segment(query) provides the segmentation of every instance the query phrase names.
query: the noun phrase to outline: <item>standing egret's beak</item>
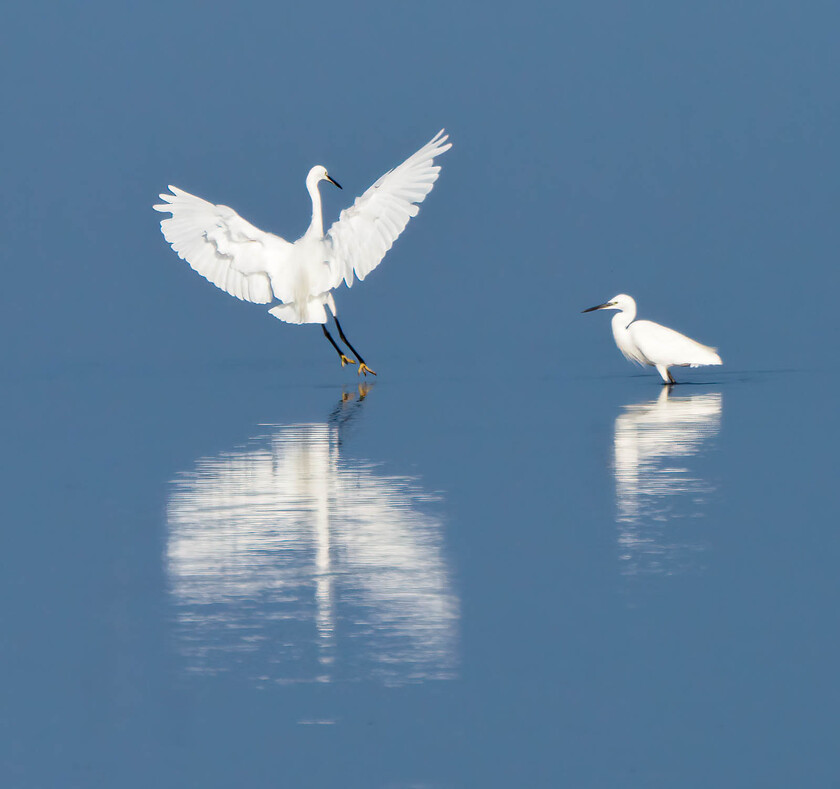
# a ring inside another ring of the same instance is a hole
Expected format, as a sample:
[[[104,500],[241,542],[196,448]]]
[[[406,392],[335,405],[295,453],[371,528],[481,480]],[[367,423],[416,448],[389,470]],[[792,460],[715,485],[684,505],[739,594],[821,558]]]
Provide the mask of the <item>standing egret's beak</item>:
[[[325,175],[326,180],[327,180],[340,189],[342,189],[341,185],[328,175]]]
[[[614,302],[608,302],[600,305],[589,308],[581,311],[582,313],[586,313],[606,308],[612,306]]]

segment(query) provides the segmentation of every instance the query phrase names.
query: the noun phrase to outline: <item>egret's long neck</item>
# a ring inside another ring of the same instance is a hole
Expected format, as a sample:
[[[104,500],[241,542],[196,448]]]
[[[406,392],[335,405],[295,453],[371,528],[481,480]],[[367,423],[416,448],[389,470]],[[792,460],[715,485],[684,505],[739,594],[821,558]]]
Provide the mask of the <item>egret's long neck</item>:
[[[311,238],[323,238],[323,229],[322,206],[320,194],[317,181],[313,180],[307,179],[306,186],[312,200],[312,217],[310,225],[306,233],[306,237]]]
[[[613,336],[616,344],[620,351],[626,356],[630,358],[637,358],[637,353],[628,328],[629,325],[635,316],[635,310],[627,310],[625,309],[617,312],[612,318],[611,325]]]
[[[612,325],[614,332],[618,329],[625,329],[635,320],[637,311],[635,304],[623,308],[614,315],[612,319]]]

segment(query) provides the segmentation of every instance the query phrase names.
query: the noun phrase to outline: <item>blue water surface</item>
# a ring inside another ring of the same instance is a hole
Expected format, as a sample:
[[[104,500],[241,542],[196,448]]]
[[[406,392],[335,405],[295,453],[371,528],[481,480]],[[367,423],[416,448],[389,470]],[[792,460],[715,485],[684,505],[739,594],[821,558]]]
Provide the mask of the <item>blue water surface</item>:
[[[13,789],[553,787],[837,787],[838,631],[838,333],[840,162],[840,5],[831,2],[566,0],[561,3],[236,2],[50,3],[31,0],[4,8],[0,37],[2,175],[0,233],[0,787]],[[290,326],[204,281],[166,245],[153,205],[169,183],[235,211],[259,228],[296,240],[312,219],[305,173],[322,163],[345,189],[322,185],[325,227],[378,179],[443,128],[451,135],[435,187],[376,271],[334,295],[344,331],[378,375],[365,382],[339,362],[317,326]],[[636,298],[640,314],[720,349],[724,367],[676,371],[673,390],[620,357],[604,313],[579,314],[623,291]]]
[[[4,498],[3,761],[10,786],[589,786],[828,785],[836,777],[832,727],[838,690],[836,486],[831,485],[836,379],[784,371],[695,371],[691,383],[665,389],[655,375],[563,376],[424,381],[405,374],[361,384],[293,384],[268,367],[128,370],[74,369],[7,382],[3,431],[9,492]]]

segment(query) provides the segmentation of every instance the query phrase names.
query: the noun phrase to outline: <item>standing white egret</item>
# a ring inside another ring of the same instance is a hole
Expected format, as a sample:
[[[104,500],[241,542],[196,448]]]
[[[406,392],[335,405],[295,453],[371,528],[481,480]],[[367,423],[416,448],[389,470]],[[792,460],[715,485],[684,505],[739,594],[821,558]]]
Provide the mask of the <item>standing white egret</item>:
[[[342,366],[357,360],[346,356],[326,328],[328,317],[325,307],[329,305],[340,338],[359,361],[358,373],[374,373],[346,338],[338,320],[332,292],[343,281],[351,288],[355,277],[362,281],[381,261],[385,255],[436,182],[440,169],[433,160],[451,147],[442,129],[432,140],[397,167],[380,177],[324,234],[319,183],[325,180],[341,188],[322,165],[315,165],[307,175],[306,186],[312,201],[312,220],[305,234],[293,243],[255,227],[225,205],[215,205],[170,185],[171,194],[160,194],[165,204],[154,205],[155,210],[173,214],[161,222],[162,233],[171,246],[194,270],[227,293],[253,303],[281,302],[268,311],[288,324],[321,323],[323,332],[340,356]]]
[[[666,385],[676,383],[669,371],[669,366],[682,366],[721,365],[722,361],[715,348],[704,345],[674,330],[648,320],[636,320],[637,309],[635,300],[629,295],[619,294],[606,303],[584,310],[585,313],[603,309],[619,310],[612,320],[612,331],[617,346],[626,358],[641,365],[655,366]]]

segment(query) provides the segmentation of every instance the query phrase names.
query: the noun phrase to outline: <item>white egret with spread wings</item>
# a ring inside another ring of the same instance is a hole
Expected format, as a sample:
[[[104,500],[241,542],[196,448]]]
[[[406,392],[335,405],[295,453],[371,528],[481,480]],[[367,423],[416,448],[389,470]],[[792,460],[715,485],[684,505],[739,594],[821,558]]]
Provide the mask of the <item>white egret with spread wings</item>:
[[[396,168],[387,172],[340,214],[339,219],[324,233],[319,183],[325,180],[341,188],[321,164],[310,169],[305,182],[312,201],[312,220],[305,234],[293,243],[255,227],[226,205],[216,205],[169,185],[171,194],[160,194],[163,204],[154,205],[155,210],[173,214],[160,222],[162,233],[171,246],[193,269],[221,289],[242,300],[263,304],[279,302],[268,311],[282,321],[295,324],[320,323],[324,334],[340,356],[342,365],[359,363],[358,373],[374,373],[346,338],[338,320],[332,291],[344,281],[350,288],[355,279],[362,280],[377,267],[436,182],[441,168],[433,160],[451,147],[442,129],[433,139]],[[356,358],[346,356],[327,329],[329,306],[340,338]]]

